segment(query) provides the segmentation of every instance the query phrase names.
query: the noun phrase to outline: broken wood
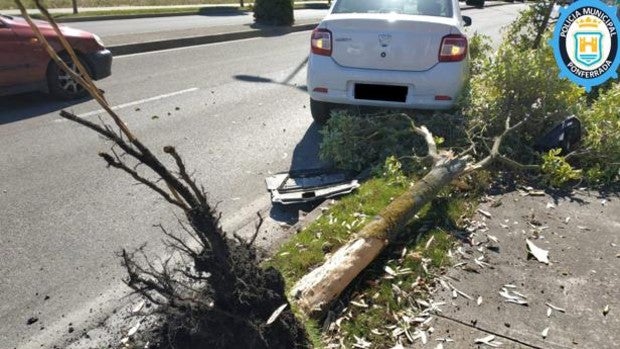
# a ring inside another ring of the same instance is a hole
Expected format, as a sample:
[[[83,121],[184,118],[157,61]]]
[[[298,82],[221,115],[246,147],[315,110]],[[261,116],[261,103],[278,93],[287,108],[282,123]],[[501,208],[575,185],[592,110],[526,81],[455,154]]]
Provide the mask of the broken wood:
[[[459,176],[485,167],[497,160],[503,161],[504,157],[500,154],[499,149],[504,136],[521,126],[527,118],[513,126],[510,125],[510,117],[507,117],[504,132],[496,137],[489,155],[477,163],[471,163],[467,153],[456,156],[451,152],[438,150],[432,134],[426,127],[411,124],[413,132],[423,137],[428,145],[428,153],[425,159],[430,159],[433,165],[430,171],[404,194],[394,200],[384,209],[353,238],[332,255],[325,263],[304,276],[291,290],[291,294],[300,309],[309,316],[320,317],[358,274],[370,264],[423,207],[434,199],[441,190]]]

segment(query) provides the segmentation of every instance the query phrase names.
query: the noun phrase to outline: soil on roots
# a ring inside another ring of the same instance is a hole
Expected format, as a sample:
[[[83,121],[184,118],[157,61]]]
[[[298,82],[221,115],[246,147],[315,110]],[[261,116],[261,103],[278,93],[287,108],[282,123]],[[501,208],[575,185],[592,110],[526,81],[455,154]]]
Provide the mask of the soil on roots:
[[[273,323],[267,325],[267,321],[277,308],[287,303],[284,281],[279,272],[273,268],[263,269],[258,266],[254,247],[234,243],[228,239],[230,250],[230,275],[234,275],[234,280],[226,280],[216,284],[214,279],[200,296],[205,299],[214,299],[214,308],[183,309],[181,313],[171,314],[167,316],[164,326],[160,328],[158,348],[165,349],[179,348],[188,349],[221,348],[276,349],[311,348],[304,328],[297,320],[288,306]],[[211,272],[212,268],[205,268],[205,271]],[[197,265],[210,265],[205,263],[197,263]]]

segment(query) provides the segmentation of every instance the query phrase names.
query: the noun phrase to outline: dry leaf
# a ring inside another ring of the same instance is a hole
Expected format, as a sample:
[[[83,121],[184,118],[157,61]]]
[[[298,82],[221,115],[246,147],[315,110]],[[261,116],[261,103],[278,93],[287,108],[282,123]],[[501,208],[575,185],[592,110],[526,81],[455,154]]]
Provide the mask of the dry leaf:
[[[603,315],[606,316],[608,315],[606,314],[608,314],[610,310],[610,306],[608,305],[606,305],[603,310]]]
[[[541,333],[541,334],[544,340],[548,335],[549,329],[549,327],[545,328]]]
[[[548,256],[549,252],[536,246],[535,244],[528,239],[526,239],[526,243],[528,248],[529,253],[533,255],[538,261],[542,263],[549,264],[549,261]]]

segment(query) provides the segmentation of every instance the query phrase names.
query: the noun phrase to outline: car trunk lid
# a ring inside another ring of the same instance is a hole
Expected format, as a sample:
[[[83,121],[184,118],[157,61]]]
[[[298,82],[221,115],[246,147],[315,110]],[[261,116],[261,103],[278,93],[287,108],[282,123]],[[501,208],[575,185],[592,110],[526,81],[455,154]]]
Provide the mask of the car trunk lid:
[[[354,68],[411,71],[426,71],[438,63],[438,55],[442,39],[446,35],[457,32],[455,20],[451,18],[428,16],[389,14],[332,14],[322,21],[322,26],[331,31],[333,43],[332,57],[340,66]]]

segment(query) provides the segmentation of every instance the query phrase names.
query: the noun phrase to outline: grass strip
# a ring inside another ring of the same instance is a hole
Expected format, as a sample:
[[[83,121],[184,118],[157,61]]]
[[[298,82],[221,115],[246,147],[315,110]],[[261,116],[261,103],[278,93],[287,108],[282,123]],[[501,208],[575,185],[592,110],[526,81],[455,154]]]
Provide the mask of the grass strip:
[[[335,317],[339,326],[323,332],[323,324],[309,319],[303,319],[315,347],[322,348],[326,343],[344,340],[345,347],[352,347],[356,342],[356,336],[370,341],[373,348],[388,348],[396,344],[384,326],[397,323],[392,314],[406,312],[410,305],[407,298],[426,298],[428,285],[432,283],[436,272],[451,264],[447,254],[455,242],[452,232],[462,225],[462,220],[472,215],[476,208],[485,183],[488,179],[486,173],[457,183],[456,189],[448,188],[420,212],[417,217],[400,236],[399,240],[393,241],[386,251],[357,277],[340,298],[341,304],[333,307]],[[333,253],[395,198],[403,193],[409,185],[408,181],[400,184],[392,178],[380,176],[363,183],[357,192],[341,199],[331,206],[315,221],[284,244],[274,256],[265,262],[266,266],[272,266],[279,270],[286,280],[287,292],[301,277],[324,261],[326,254]],[[390,275],[386,270],[396,271],[395,275]],[[396,290],[405,291],[399,296]]]

